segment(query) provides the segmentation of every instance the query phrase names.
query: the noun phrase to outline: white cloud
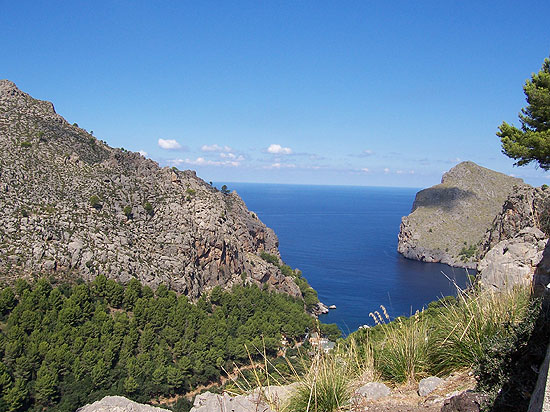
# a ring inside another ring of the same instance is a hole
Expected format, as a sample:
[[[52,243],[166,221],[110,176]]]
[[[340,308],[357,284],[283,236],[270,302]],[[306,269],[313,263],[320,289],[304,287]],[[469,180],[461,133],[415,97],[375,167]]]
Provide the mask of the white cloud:
[[[390,172],[390,169],[389,168],[384,168],[383,170],[385,174],[386,172],[386,174]]]
[[[148,153],[147,152],[143,150],[139,150],[138,153],[144,157],[147,157],[148,155]]]
[[[214,145],[204,145],[201,147],[201,151],[206,152],[231,152],[234,150],[230,147],[225,145],[226,146],[221,146],[217,144],[212,144]]]
[[[294,164],[276,163],[274,163],[269,166],[266,166],[266,168],[271,169],[275,169],[290,168],[294,168],[297,166]]]
[[[371,171],[367,168],[362,168],[361,171],[367,173],[368,173]]]
[[[234,153],[225,153],[223,152],[219,154],[221,158],[226,159],[230,159],[238,161],[242,161],[244,160],[244,156],[242,155],[238,155]]]
[[[195,159],[188,159],[190,158],[182,159],[175,159],[170,161],[171,164],[178,165],[185,163],[186,164],[198,166],[221,166],[236,167],[240,166],[240,161],[217,161],[206,159],[202,157],[199,157]]]
[[[411,174],[415,174],[415,171],[414,170],[410,170],[409,173],[409,174],[413,175]]]
[[[158,144],[162,149],[169,150],[177,150],[182,148],[182,146],[174,139],[165,139],[159,138],[158,140]]]
[[[273,154],[280,154],[287,155],[292,154],[292,150],[288,147],[282,147],[281,145],[277,144],[272,144],[267,148],[267,152]]]
[[[402,174],[405,173],[401,170],[398,170],[394,173],[398,174]]]

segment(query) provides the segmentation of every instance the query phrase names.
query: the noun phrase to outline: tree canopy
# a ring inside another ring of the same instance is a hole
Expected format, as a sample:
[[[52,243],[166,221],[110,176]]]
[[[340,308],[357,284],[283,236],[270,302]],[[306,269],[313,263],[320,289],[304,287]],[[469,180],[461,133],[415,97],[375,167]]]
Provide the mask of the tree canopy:
[[[73,411],[78,407],[109,394],[124,395],[139,402],[146,402],[157,397],[171,397],[218,379],[223,370],[249,363],[248,347],[251,357],[261,357],[259,349],[270,357],[276,357],[283,335],[289,341],[300,340],[316,323],[304,310],[304,302],[282,293],[264,291],[255,286],[235,285],[229,292],[217,287],[193,304],[162,285],[155,291],[133,279],[126,286],[100,275],[92,283],[51,285],[45,278],[32,284],[20,279],[11,287],[0,288],[0,411]],[[331,337],[337,337],[340,331],[334,326],[323,326]]]
[[[521,124],[521,129],[504,122],[499,128],[497,135],[501,137],[502,151],[507,156],[516,160],[515,166],[523,166],[535,161],[544,170],[550,169],[550,59],[546,58],[540,71],[527,80],[523,88],[526,96],[527,106],[521,110],[519,117]]]

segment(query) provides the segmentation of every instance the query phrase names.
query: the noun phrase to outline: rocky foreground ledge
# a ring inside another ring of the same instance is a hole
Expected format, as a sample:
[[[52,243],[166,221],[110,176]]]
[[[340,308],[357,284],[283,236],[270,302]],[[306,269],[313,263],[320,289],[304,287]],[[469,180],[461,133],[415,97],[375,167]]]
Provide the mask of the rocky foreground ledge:
[[[511,194],[523,188],[531,188],[520,179],[508,176],[482,167],[472,162],[462,162],[443,175],[441,184],[423,190],[417,193],[411,212],[408,216],[403,217],[398,238],[398,252],[407,258],[427,262],[441,262],[452,266],[475,269],[486,233],[490,229],[497,214],[502,211],[504,203]]]
[[[368,382],[357,387],[349,400],[350,410],[355,411],[386,412],[392,411],[401,412],[479,412],[485,400],[484,396],[471,390],[476,383],[471,373],[463,372],[454,374],[445,379],[430,377],[423,379],[417,384],[411,384],[395,388],[391,388],[380,382]],[[191,412],[277,412],[286,409],[289,399],[300,384],[294,383],[289,385],[279,386],[269,386],[253,390],[249,394],[231,396],[227,393],[218,394],[206,392],[196,396]],[[148,405],[140,404],[119,396],[109,396],[77,410],[76,412],[159,412],[168,410]]]

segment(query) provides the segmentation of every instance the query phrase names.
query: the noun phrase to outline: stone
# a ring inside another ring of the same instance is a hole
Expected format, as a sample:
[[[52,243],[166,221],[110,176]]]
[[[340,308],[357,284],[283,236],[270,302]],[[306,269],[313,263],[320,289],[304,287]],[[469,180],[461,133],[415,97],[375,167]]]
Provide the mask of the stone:
[[[458,395],[452,397],[446,400],[445,401],[441,409],[441,412],[480,412],[487,403],[487,396],[473,391],[465,391]]]
[[[166,409],[138,403],[121,396],[107,396],[102,399],[86,406],[80,408],[75,412],[168,412],[168,410]]]
[[[383,397],[388,396],[391,392],[390,388],[383,383],[379,382],[369,382],[356,390],[354,395],[362,397],[368,400],[376,400]]]
[[[220,395],[209,392],[205,392],[196,396],[193,406],[189,412],[272,412],[270,408],[263,402],[258,394],[231,396],[226,393]]]
[[[280,410],[284,409],[284,406],[300,385],[299,381],[288,385],[272,385],[261,388],[262,395],[265,402],[273,406],[275,410]],[[252,393],[255,393],[260,390],[258,388]]]
[[[438,377],[432,376],[422,379],[419,383],[418,388],[418,392],[420,396],[426,396],[432,392],[438,387],[444,383],[445,381]]]

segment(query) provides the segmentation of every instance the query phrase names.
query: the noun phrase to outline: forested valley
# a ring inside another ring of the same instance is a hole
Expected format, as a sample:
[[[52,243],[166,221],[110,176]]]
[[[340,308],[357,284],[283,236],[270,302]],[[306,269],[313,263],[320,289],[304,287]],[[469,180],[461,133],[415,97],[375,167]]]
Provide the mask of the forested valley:
[[[73,411],[108,394],[121,394],[140,402],[148,402],[156,398],[180,395],[198,386],[217,380],[224,370],[232,370],[234,366],[250,363],[249,354],[253,357],[264,351],[269,356],[277,356],[283,335],[291,343],[302,340],[306,332],[315,326],[316,320],[304,310],[304,302],[284,294],[260,289],[256,286],[235,286],[229,291],[224,291],[218,286],[195,303],[161,285],[155,291],[134,279],[125,286],[100,274],[91,284],[83,282],[56,284],[44,277],[30,283],[19,278],[13,287],[5,286],[0,293],[0,411],[44,410]],[[182,397],[174,410],[186,410],[189,405]],[[334,336],[338,334],[337,327],[323,326]]]

